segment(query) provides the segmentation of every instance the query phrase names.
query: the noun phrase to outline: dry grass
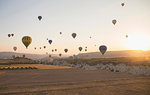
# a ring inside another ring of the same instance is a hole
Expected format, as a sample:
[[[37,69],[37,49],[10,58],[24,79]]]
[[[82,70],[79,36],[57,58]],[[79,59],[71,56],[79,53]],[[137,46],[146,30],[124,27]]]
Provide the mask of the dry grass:
[[[22,67],[35,67],[39,69],[65,69],[70,68],[72,67],[62,66],[50,65],[36,64],[15,64],[11,65],[0,65],[0,67],[11,67],[9,68],[15,67],[13,68]]]

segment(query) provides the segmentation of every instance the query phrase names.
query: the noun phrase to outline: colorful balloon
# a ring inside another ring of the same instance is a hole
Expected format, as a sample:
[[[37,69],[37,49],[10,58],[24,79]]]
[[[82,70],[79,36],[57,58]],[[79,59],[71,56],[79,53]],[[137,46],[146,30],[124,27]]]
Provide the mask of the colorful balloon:
[[[103,56],[105,52],[106,52],[107,48],[105,45],[101,45],[99,48],[99,49],[102,54]]]
[[[48,41],[50,45],[52,42],[52,40],[51,40]]]
[[[115,25],[117,22],[115,19],[111,21],[113,22],[112,23]]]
[[[80,50],[78,51],[82,51],[82,47],[77,48]]]
[[[28,47],[31,43],[32,42],[32,38],[29,36],[24,36],[22,39],[22,41],[26,48],[28,48]]]
[[[50,62],[53,62],[54,59],[53,60],[51,57]]]
[[[38,16],[39,21],[41,21],[42,17],[43,16]]]
[[[72,37],[75,38],[77,34],[76,33],[72,33]]]
[[[14,45],[13,50],[16,51],[17,49],[16,45],[15,47]]]
[[[65,53],[69,52],[68,51],[68,49],[64,49]]]

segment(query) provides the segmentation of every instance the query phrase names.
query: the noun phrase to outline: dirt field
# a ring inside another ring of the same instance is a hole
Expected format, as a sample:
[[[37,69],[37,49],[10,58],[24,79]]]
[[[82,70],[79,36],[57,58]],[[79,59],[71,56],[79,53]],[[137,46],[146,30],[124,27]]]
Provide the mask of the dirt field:
[[[68,69],[47,69],[27,70],[22,70],[6,71],[5,74],[0,75],[0,94],[3,95],[9,95],[7,94],[16,95],[150,95],[150,77],[142,76],[137,76],[125,73],[104,71],[105,70],[98,70],[90,71],[79,69],[72,68]]]
[[[14,67],[16,68],[17,67],[35,67],[39,69],[64,69],[71,68],[73,67],[62,66],[50,65],[36,64],[14,64],[12,65],[0,65],[0,67],[11,67],[9,68]]]

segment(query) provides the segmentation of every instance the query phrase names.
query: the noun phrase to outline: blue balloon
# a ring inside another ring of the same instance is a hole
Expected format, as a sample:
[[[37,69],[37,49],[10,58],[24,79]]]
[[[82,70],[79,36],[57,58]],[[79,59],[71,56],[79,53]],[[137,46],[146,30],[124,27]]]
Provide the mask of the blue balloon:
[[[73,57],[76,59],[79,57],[75,56]]]
[[[101,45],[99,48],[99,49],[102,54],[103,56],[105,52],[106,52],[107,48],[105,45]]]
[[[52,40],[49,40],[50,45],[52,42]]]

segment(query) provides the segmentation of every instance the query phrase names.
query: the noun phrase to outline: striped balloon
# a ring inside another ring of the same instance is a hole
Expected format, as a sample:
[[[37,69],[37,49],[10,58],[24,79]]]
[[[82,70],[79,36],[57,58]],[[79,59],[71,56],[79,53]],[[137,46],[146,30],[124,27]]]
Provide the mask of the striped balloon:
[[[28,48],[28,47],[31,43],[32,42],[32,38],[28,36],[24,36],[22,39],[22,41],[26,48]]]

